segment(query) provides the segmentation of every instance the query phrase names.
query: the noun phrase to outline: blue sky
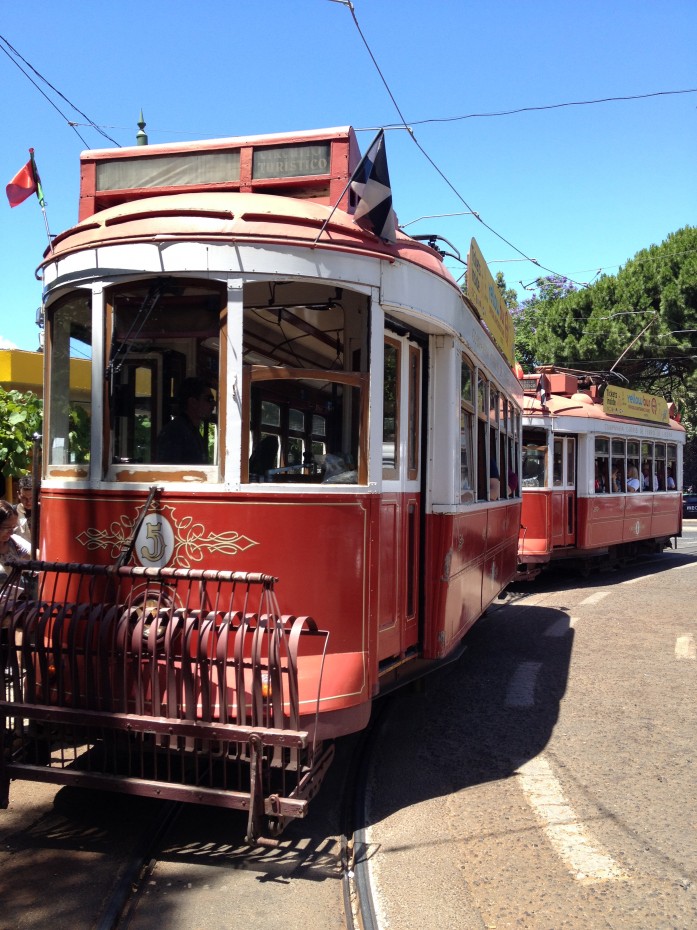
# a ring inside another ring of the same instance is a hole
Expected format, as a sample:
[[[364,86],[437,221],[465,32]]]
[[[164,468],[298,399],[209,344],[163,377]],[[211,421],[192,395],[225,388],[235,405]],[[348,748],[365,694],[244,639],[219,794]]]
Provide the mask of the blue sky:
[[[499,235],[546,267],[580,282],[591,281],[599,269],[611,275],[639,250],[664,240],[669,233],[697,222],[697,93],[531,111],[501,117],[450,119],[474,114],[697,88],[697,4],[692,0],[610,0],[515,2],[511,0],[354,0],[355,18],[406,121],[447,182],[431,166],[404,129],[387,133],[387,148],[396,214],[411,234],[437,232],[455,245],[465,259],[473,235],[490,265],[520,290],[541,272],[528,261],[498,263],[521,256],[471,215],[410,222],[420,216],[473,210]],[[133,145],[142,106],[151,143],[352,125],[364,151],[378,127],[402,122],[346,5],[328,0],[119,0],[107,5],[68,0],[37,4],[29,18],[26,3],[5,0],[0,17],[0,34],[63,95],[121,145]],[[113,145],[92,127],[67,125],[86,120],[29,71],[60,114],[4,54],[0,54],[1,116],[0,177],[6,185],[34,150],[45,192],[50,230],[56,235],[77,220],[80,151]],[[35,316],[42,288],[33,275],[48,241],[36,197],[12,209],[0,203],[0,343],[34,351],[38,343]],[[465,267],[447,262],[457,276]]]

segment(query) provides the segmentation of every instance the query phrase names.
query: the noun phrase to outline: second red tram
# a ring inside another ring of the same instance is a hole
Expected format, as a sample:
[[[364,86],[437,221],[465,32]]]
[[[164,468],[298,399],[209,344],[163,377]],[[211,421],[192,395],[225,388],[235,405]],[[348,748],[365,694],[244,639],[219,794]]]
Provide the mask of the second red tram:
[[[81,157],[80,223],[57,237],[44,261],[46,387],[40,561],[29,566],[39,593],[4,598],[10,650],[0,696],[16,750],[0,773],[1,804],[7,805],[9,778],[38,778],[248,809],[250,838],[303,813],[332,756],[327,741],[365,727],[375,695],[456,655],[465,633],[515,575],[521,497],[505,476],[519,471],[522,387],[434,249],[401,233],[387,243],[354,223],[349,180],[361,156],[352,129],[86,152]],[[172,453],[171,432],[176,421],[188,433],[185,453]],[[70,375],[77,358],[88,360],[89,376],[83,389]]]
[[[523,502],[519,547],[519,577],[532,577],[552,562],[574,559],[585,571],[629,558],[638,552],[663,550],[682,530],[682,456],[686,432],[676,418],[674,408],[662,398],[608,384],[597,376],[548,368],[521,378],[524,391],[522,478]]]

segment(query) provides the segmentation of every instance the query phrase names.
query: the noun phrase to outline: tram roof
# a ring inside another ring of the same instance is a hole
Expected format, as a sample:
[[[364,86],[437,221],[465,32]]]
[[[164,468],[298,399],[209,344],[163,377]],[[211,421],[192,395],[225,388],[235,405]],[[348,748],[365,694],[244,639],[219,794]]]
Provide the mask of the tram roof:
[[[607,425],[608,430],[610,425],[620,423],[637,427],[651,428],[659,431],[666,430],[684,434],[685,430],[683,426],[674,419],[670,419],[664,424],[627,417],[609,414],[603,409],[602,402],[596,401],[587,393],[579,391],[569,397],[554,395],[547,396],[543,405],[539,397],[525,396],[524,401],[523,416],[543,420],[548,417],[556,418],[561,416],[575,418],[590,419]]]

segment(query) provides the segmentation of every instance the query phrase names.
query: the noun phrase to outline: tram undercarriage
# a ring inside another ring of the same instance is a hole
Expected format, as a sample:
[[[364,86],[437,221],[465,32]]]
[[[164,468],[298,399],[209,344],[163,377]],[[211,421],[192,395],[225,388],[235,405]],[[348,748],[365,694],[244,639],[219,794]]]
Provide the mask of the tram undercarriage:
[[[333,745],[323,746],[314,735],[328,634],[318,630],[312,618],[280,615],[270,576],[235,572],[102,567],[29,561],[16,566],[0,593],[0,624],[4,632],[0,678],[0,807],[7,807],[12,778],[81,786],[245,810],[248,815],[246,840],[253,844],[281,831],[287,819],[304,816],[333,757]],[[299,687],[299,660],[315,669],[313,699]]]

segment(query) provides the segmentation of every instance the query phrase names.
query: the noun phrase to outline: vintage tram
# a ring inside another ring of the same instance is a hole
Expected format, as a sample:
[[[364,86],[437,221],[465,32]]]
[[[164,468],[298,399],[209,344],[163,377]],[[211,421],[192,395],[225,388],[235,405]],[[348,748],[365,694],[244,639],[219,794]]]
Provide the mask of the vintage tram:
[[[532,578],[551,563],[571,559],[583,572],[615,565],[641,552],[664,550],[682,531],[682,454],[686,436],[674,406],[659,397],[609,383],[605,376],[548,367],[529,375],[519,374],[524,391],[522,478],[523,503],[519,547],[519,578]]]
[[[466,632],[515,574],[521,492],[490,477],[519,471],[522,387],[435,249],[398,231],[392,243],[356,225],[350,179],[361,157],[352,128],[82,153],[79,224],[56,237],[41,266],[45,299],[45,411],[39,560],[20,566],[0,600],[9,644],[0,679],[4,720],[0,804],[7,806],[10,779],[41,779],[247,810],[250,842],[304,813],[332,757],[332,738],[364,728],[375,696],[456,656]],[[88,360],[88,386],[78,397],[71,374],[77,358]],[[185,453],[172,452],[171,425],[187,416]]]

